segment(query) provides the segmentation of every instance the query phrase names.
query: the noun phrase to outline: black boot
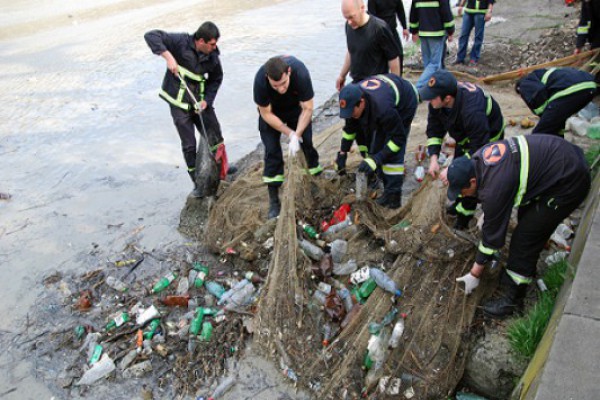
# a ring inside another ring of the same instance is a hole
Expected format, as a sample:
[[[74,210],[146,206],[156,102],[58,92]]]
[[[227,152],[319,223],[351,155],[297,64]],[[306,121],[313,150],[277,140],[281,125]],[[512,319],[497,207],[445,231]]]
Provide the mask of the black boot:
[[[269,204],[268,219],[276,218],[279,215],[281,207],[280,201],[278,195],[279,186],[268,186],[269,200]]]
[[[392,209],[396,209],[400,207],[401,205],[401,193],[388,193],[384,191],[383,196],[382,196],[376,200],[376,203],[383,207],[384,207]]]
[[[466,216],[461,214],[457,214],[456,220],[454,224],[453,228],[457,230],[465,230],[469,227],[469,223],[472,218],[472,216]]]
[[[188,173],[193,183],[194,187],[191,193],[190,194],[191,197],[196,198],[202,198],[203,196],[203,192],[198,186],[195,180],[195,171],[188,171]]]
[[[528,284],[518,284],[504,271],[501,276],[500,280],[500,284],[496,294],[483,305],[483,311],[493,317],[505,317],[510,315],[523,307],[523,301],[525,297]]]

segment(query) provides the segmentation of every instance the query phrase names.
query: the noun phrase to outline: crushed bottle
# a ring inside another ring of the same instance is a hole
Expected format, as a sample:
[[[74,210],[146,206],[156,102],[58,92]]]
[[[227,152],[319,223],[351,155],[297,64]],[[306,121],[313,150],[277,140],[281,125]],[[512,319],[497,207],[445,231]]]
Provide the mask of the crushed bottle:
[[[101,379],[107,376],[116,369],[114,362],[107,354],[104,354],[99,361],[94,364],[90,369],[86,371],[79,381],[74,384],[78,386],[85,385],[91,385]]]
[[[153,319],[148,326],[148,328],[143,334],[143,338],[147,340],[151,340],[154,336],[157,330],[160,326],[160,319]]]
[[[391,293],[396,297],[400,297],[402,295],[402,291],[398,289],[396,284],[386,273],[379,269],[375,268],[370,268],[370,277],[375,280],[376,284],[381,288]]]
[[[550,255],[545,258],[545,261],[547,265],[551,265],[567,259],[570,253],[567,251],[559,251]]]
[[[334,264],[333,269],[333,274],[336,275],[347,275],[351,274],[357,270],[358,266],[358,265],[354,259],[350,259],[345,263],[338,264]]]
[[[111,276],[108,276],[105,281],[108,286],[115,290],[120,292],[124,292],[128,290],[128,288],[126,284],[119,279],[115,277]]]
[[[346,240],[336,239],[330,245],[330,250],[333,263],[341,263],[346,254],[348,250],[348,244]]]

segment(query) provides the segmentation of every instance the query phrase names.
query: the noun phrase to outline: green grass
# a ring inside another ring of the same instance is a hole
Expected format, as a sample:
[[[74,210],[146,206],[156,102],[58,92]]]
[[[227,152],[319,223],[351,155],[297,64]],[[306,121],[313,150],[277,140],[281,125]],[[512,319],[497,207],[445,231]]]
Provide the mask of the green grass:
[[[509,341],[513,349],[520,355],[527,359],[532,357],[544,333],[552,313],[557,295],[561,288],[568,270],[568,263],[564,260],[550,266],[544,275],[543,279],[549,291],[540,292],[538,297],[538,302],[532,307],[528,311],[524,316],[513,321],[509,326],[507,332]]]
[[[585,152],[585,156],[586,160],[590,166],[590,168],[596,159],[597,159],[600,154],[600,144],[594,144]],[[600,162],[597,162],[592,171],[591,172],[593,177],[597,173],[600,168]]]

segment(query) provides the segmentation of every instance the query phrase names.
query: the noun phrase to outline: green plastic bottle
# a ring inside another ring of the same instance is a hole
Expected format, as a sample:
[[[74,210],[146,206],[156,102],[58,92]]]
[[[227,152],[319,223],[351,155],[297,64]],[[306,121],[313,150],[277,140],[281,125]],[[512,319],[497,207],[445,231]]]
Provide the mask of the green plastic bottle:
[[[154,286],[152,290],[153,295],[162,291],[166,288],[176,279],[178,275],[176,273],[172,272],[159,280]]]
[[[92,355],[89,361],[90,365],[92,365],[99,361],[103,351],[103,347],[101,345],[97,344],[96,345]]]
[[[108,331],[113,329],[119,327],[130,320],[129,314],[126,312],[122,312],[120,315],[113,319],[105,326],[105,330]]]
[[[157,318],[152,320],[149,325],[148,328],[143,334],[144,339],[151,340],[156,332],[156,331],[160,325],[160,319]]]
[[[373,365],[373,361],[370,357],[368,351],[366,351],[363,363],[363,367],[367,370],[369,370],[371,369]]]
[[[315,228],[308,224],[301,221],[297,223],[302,227],[304,232],[308,235],[309,238],[314,239],[318,239],[319,235],[316,230]]]
[[[199,289],[204,283],[207,277],[209,272],[209,268],[206,266],[196,261],[193,265],[193,269],[194,269],[199,272],[198,273],[194,282],[194,286]]]
[[[202,324],[202,330],[200,334],[200,341],[204,341],[207,342],[211,340],[213,329],[213,325],[209,322],[207,321]]]
[[[201,328],[204,315],[204,311],[203,307],[198,307],[196,310],[196,315],[192,320],[190,326],[190,334],[194,335],[195,337],[199,333]]]
[[[358,293],[363,302],[367,299],[377,286],[377,285],[374,279],[370,278],[363,282],[363,283],[358,290]]]

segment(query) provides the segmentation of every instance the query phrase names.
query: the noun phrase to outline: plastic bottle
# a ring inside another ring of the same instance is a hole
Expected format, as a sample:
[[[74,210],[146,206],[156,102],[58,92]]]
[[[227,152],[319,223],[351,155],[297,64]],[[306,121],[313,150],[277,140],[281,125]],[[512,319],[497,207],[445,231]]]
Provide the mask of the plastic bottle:
[[[310,239],[317,239],[319,238],[319,234],[317,232],[315,228],[308,224],[301,221],[298,221],[298,225],[301,226],[303,230],[307,235]]]
[[[143,333],[143,338],[147,340],[151,340],[155,334],[159,326],[160,328],[160,319],[155,319],[150,322],[150,323],[147,330]]]
[[[120,370],[124,370],[130,365],[131,365],[136,358],[138,354],[137,350],[133,349],[122,358],[119,364],[119,368]]]
[[[188,295],[170,295],[164,297],[160,299],[160,301],[163,305],[171,307],[187,307],[189,302],[190,296]]]
[[[232,294],[227,301],[224,308],[227,309],[237,308],[246,304],[254,293],[254,286],[249,282],[239,290]]]
[[[158,310],[154,305],[151,305],[150,307],[139,314],[136,320],[137,325],[143,325],[147,322],[158,317],[159,317],[160,314]]]
[[[224,287],[220,284],[216,282],[212,281],[207,281],[205,285],[207,291],[212,295],[220,299],[226,291]]]
[[[143,377],[148,372],[152,371],[152,365],[150,360],[145,360],[130,367],[123,372],[123,378],[128,379],[138,379]]]
[[[407,315],[405,313],[401,313],[399,319],[394,326],[393,330],[388,342],[388,348],[394,349],[398,346],[403,334],[404,330],[404,321]]]
[[[425,170],[423,166],[420,165],[415,168],[415,173],[414,171],[415,179],[418,181],[416,182],[421,182],[424,180],[425,174]]]
[[[236,381],[234,377],[230,376],[222,380],[219,384],[215,389],[211,397],[217,400],[233,387],[235,385]]]
[[[326,295],[328,295],[330,294],[332,290],[332,286],[331,285],[324,282],[319,282],[317,286],[317,289],[322,292]]]
[[[356,199],[358,200],[362,200],[366,199],[367,191],[367,178],[366,174],[361,172],[357,172],[356,175],[356,188],[355,186],[356,194]]]
[[[209,268],[206,266],[196,261],[193,265],[193,269],[197,271],[197,273],[196,277],[194,281],[194,286],[197,288],[201,287],[204,283],[209,272]]]
[[[171,272],[162,278],[156,283],[152,289],[152,293],[155,294],[160,292],[167,288],[177,277],[177,273]]]
[[[108,276],[105,281],[107,285],[115,290],[120,292],[124,292],[128,290],[128,288],[126,284],[119,279],[115,277],[111,276]]]
[[[264,280],[258,273],[251,271],[247,271],[244,275],[245,279],[246,279],[254,284],[262,283]]]
[[[208,342],[211,339],[213,330],[213,326],[210,322],[206,321],[202,323],[202,327],[201,332],[199,337],[200,341]]]
[[[364,302],[367,299],[377,286],[377,285],[376,281],[372,278],[370,278],[363,282],[362,285],[358,288],[357,293],[357,297],[360,302]]]
[[[352,222],[350,217],[348,217],[343,221],[334,225],[331,225],[327,230],[322,236],[327,237],[331,236],[339,232],[352,225]]]
[[[318,261],[323,257],[324,253],[322,249],[306,240],[302,239],[298,242],[300,247],[308,257],[316,261]]]
[[[565,238],[555,232],[550,236],[550,241],[551,241],[556,244],[559,248],[565,249],[566,251],[570,251],[571,249],[570,245],[568,243]]]
[[[192,335],[197,336],[200,331],[202,324],[204,316],[204,308],[199,306],[196,310],[195,314],[196,314],[192,320],[189,327],[189,333]]]
[[[83,385],[90,385],[103,378],[110,374],[110,373],[116,369],[116,367],[112,359],[105,353],[98,362],[94,364],[94,366],[85,372],[81,379],[74,384],[78,386]]]
[[[355,285],[356,285],[365,281],[370,278],[370,267],[366,266],[351,274],[350,278],[350,282]]]
[[[119,327],[130,320],[129,314],[127,312],[123,312],[113,319],[105,326],[105,330],[108,331],[113,329]]]
[[[188,278],[182,276],[179,280],[176,292],[179,295],[184,295],[188,293],[189,289],[189,283]]]
[[[399,297],[402,295],[402,291],[398,289],[396,284],[386,273],[379,269],[375,268],[370,268],[370,277],[375,280],[376,284],[381,288],[393,294],[397,297]]]
[[[316,290],[313,294],[313,299],[315,299],[317,303],[323,305],[325,304],[327,295],[321,291],[320,290]]]
[[[348,244],[346,240],[336,239],[330,245],[330,250],[333,263],[341,263],[346,254],[348,250]]]
[[[100,359],[103,352],[103,347],[99,344],[95,344],[94,347],[94,349],[89,361],[89,364],[92,365],[98,362]]]
[[[386,326],[390,324],[394,319],[398,313],[398,309],[396,308],[392,308],[392,310],[386,314],[381,322],[371,322],[368,327],[370,333],[373,334],[379,334],[380,331]]]
[[[356,271],[358,267],[358,266],[355,260],[351,259],[352,260],[348,260],[346,263],[340,264],[334,264],[333,270],[333,274],[338,275],[348,275]]]
[[[338,290],[338,294],[340,298],[341,298],[345,308],[346,312],[350,312],[354,306],[354,304],[350,291],[346,288],[345,287]]]
[[[231,288],[225,292],[219,297],[219,301],[217,303],[218,305],[222,305],[226,303],[231,297],[233,294],[241,290],[247,285],[251,285],[250,281],[246,279],[242,279],[234,284]]]
[[[550,255],[545,258],[545,261],[547,265],[551,265],[566,259],[569,255],[570,253],[567,251],[558,251]]]
[[[573,236],[574,232],[570,227],[563,223],[562,223],[558,225],[558,226],[555,230],[556,233],[561,236],[565,239],[569,239]]]
[[[326,323],[323,327],[322,329],[323,337],[322,343],[324,347],[326,347],[331,343],[331,339],[335,337],[340,329],[330,323]]]

